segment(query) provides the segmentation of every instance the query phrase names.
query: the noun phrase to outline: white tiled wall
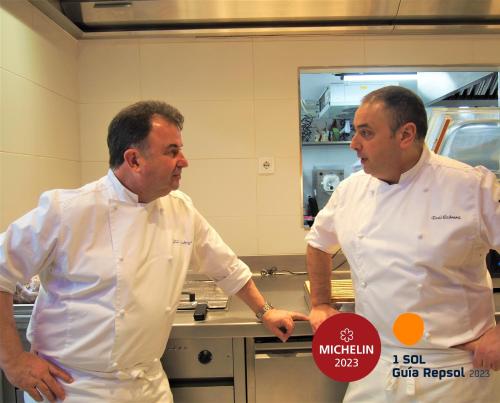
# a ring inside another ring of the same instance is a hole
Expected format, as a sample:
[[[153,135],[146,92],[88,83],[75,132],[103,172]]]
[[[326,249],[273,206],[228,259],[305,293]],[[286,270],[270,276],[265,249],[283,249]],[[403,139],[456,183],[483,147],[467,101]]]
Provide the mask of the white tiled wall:
[[[144,98],[158,98],[176,100],[202,100],[208,102],[215,100],[225,100],[229,101],[253,99],[253,74],[252,43],[248,41],[227,40],[213,41],[171,42],[143,39],[140,44],[141,85]]]
[[[3,204],[4,222],[7,224],[21,215],[34,207],[41,193],[46,190],[56,188],[70,188],[79,186],[80,176],[80,165],[78,161],[74,161],[43,157],[25,154],[8,153],[4,153],[2,160],[4,173],[3,178]]]
[[[34,205],[39,194],[45,188],[79,185],[104,175],[107,168],[106,132],[109,121],[122,107],[140,99],[162,99],[178,107],[185,114],[184,145],[191,166],[184,171],[181,188],[191,196],[199,209],[237,252],[244,255],[287,254],[303,254],[305,232],[301,224],[301,183],[298,94],[298,67],[331,67],[346,68],[394,66],[433,66],[488,65],[497,69],[500,65],[500,36],[425,36],[411,35],[263,38],[161,39],[74,40],[49,21],[27,2],[2,0],[3,7],[0,11],[0,86],[2,97],[0,105],[0,224],[3,228],[8,221]],[[257,175],[258,157],[275,157],[275,175]]]
[[[255,99],[255,131],[256,153],[260,156],[291,157],[297,159],[300,157],[300,137],[298,129],[299,113],[299,106],[297,102],[297,96],[291,98],[277,99]]]
[[[75,101],[60,95],[48,89],[7,70],[2,70],[3,89],[2,94],[2,102],[4,106],[4,122],[5,137],[3,143],[4,150],[11,153],[44,156],[75,161],[79,161],[79,135],[77,123],[78,119],[78,107]]]
[[[137,40],[120,41],[106,40],[100,40],[81,44],[79,48],[79,61],[78,72],[79,76],[80,100],[83,104],[92,103],[119,102],[129,103],[140,99],[140,79],[139,48]]]
[[[99,162],[108,161],[108,151],[106,143],[107,129],[108,125],[116,113],[122,108],[128,105],[130,102],[116,102],[114,103],[89,103],[91,104],[82,103],[79,110],[80,126],[80,158],[82,163],[93,162]],[[104,165],[104,171],[105,173],[108,165]],[[87,183],[82,176],[83,183]]]
[[[125,101],[135,99],[162,99],[175,105],[185,114],[184,143],[190,166],[184,173],[181,188],[191,196],[199,209],[239,254],[299,254],[304,252],[304,230],[301,225],[301,183],[298,94],[298,67],[334,67],[391,66],[500,64],[500,55],[489,51],[489,57],[484,56],[486,50],[500,46],[500,36],[396,36],[386,37],[340,36],[334,37],[211,39],[150,39],[111,41],[81,41],[80,46],[80,87],[83,94],[81,100],[82,178],[90,179],[104,173],[107,153],[104,140],[107,123],[112,112]],[[275,157],[276,174],[267,176],[257,175],[258,157]],[[91,123],[84,123],[90,115],[94,118]]]
[[[75,187],[81,184],[78,93],[78,50],[77,41],[57,26],[28,2],[16,0],[1,0],[0,7],[0,231],[6,228],[9,223],[35,206],[42,191],[57,187]]]
[[[191,159],[216,158],[242,159],[255,158],[255,120],[254,105],[252,100],[213,100],[209,102],[201,100],[193,101],[179,100],[175,105],[181,110],[185,117],[185,123],[183,133],[183,139],[187,158]]]
[[[190,167],[183,172],[182,189],[189,194],[200,211],[208,217],[253,217],[257,216],[257,184],[256,167],[253,159],[227,159],[206,158],[202,159],[192,159]]]

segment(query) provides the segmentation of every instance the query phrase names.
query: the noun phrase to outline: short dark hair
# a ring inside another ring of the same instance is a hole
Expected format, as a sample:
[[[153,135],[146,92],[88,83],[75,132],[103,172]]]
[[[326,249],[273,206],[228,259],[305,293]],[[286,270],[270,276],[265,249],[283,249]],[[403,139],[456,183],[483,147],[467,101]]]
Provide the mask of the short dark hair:
[[[108,130],[107,142],[109,151],[109,164],[111,168],[118,168],[124,161],[124,152],[131,147],[136,147],[144,149],[146,145],[146,139],[151,129],[151,120],[153,116],[157,115],[162,117],[169,122],[176,125],[182,131],[184,120],[183,115],[174,107],[162,101],[140,101],[129,106],[121,110],[113,119],[109,125]]]
[[[376,90],[368,94],[362,99],[362,103],[369,103],[378,101],[382,102],[392,115],[392,121],[391,128],[394,133],[405,123],[411,122],[416,125],[417,139],[423,141],[427,132],[427,116],[423,102],[418,96],[409,89],[399,86],[388,86]]]

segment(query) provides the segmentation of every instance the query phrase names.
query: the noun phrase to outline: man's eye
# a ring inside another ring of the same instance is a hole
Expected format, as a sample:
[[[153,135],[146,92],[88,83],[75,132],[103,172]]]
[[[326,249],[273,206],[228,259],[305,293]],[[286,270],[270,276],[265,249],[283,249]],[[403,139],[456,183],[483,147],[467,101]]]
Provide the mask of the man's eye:
[[[372,135],[373,134],[369,131],[363,130],[362,129],[359,133],[361,137],[366,138],[370,138]]]

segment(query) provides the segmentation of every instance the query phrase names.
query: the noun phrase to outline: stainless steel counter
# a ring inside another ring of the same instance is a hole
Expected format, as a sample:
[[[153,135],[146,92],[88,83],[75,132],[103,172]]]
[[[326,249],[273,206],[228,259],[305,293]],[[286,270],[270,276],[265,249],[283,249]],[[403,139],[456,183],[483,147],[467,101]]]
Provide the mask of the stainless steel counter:
[[[200,322],[194,322],[192,311],[178,312],[172,330],[171,337],[176,338],[205,337],[246,337],[267,336],[272,335],[256,319],[252,311],[237,297],[231,297],[227,310],[209,310],[206,321]],[[267,300],[276,307],[283,309],[296,311],[307,314],[308,310],[304,297],[303,286],[306,276],[302,275],[286,275],[271,277],[262,277],[255,275],[254,281]],[[308,322],[296,322],[294,335],[311,335],[312,331]]]
[[[341,402],[346,385],[341,383],[336,383],[321,375],[312,360],[310,352],[304,355],[303,351],[294,355],[289,351],[297,342],[279,344],[288,349],[281,355],[275,354],[274,360],[267,359],[268,352],[259,352],[255,347],[254,338],[272,336],[262,324],[257,321],[252,311],[237,297],[231,297],[226,310],[209,310],[206,320],[201,322],[194,321],[192,310],[177,312],[166,351],[162,361],[168,370],[169,362],[174,363],[169,373],[173,393],[177,402],[201,402],[212,401],[209,396],[217,396],[218,401],[236,403],[259,403],[265,400],[261,399],[262,392],[268,401],[276,402],[284,400],[292,402],[305,400],[292,400],[299,395],[287,396],[290,378],[302,382],[305,376],[310,376],[306,384],[313,385],[313,390],[305,389],[301,391],[310,397],[312,392],[324,394],[329,399],[316,399],[320,401]],[[307,314],[308,308],[304,296],[303,285],[307,275],[276,275],[262,278],[257,272],[254,276],[255,283],[266,299],[276,307],[288,310],[292,310]],[[255,272],[275,265],[281,270],[304,271],[305,264],[304,257],[297,256],[287,260],[283,257],[268,257],[266,261],[244,259]],[[32,305],[14,305],[16,322],[25,343],[24,334],[31,315]],[[222,379],[214,378],[213,368],[221,361],[221,358],[233,361],[225,364],[234,371]],[[271,375],[277,372],[276,365],[286,368],[288,376],[282,389],[276,388],[276,379]],[[335,277],[344,278],[349,274],[347,264],[343,263],[343,256],[338,256],[332,265],[341,267],[333,273]],[[296,322],[293,336],[310,336],[312,332],[308,322]],[[208,365],[199,364],[199,351],[203,352],[210,351],[216,358]],[[193,370],[193,365],[204,370],[206,377],[200,378],[201,382],[191,379],[197,372]],[[494,294],[498,322],[500,319],[500,293]],[[279,391],[279,396],[272,400],[268,399],[270,389]],[[227,349],[227,354],[216,354],[221,346]],[[494,279],[494,287],[500,288],[500,279]],[[266,354],[266,361],[257,359],[264,353]],[[271,380],[273,388],[262,380]],[[310,337],[308,342],[303,344],[310,350]],[[295,361],[289,359],[295,357],[301,358]]]
[[[270,334],[264,326],[257,321],[252,311],[238,298],[234,296],[229,299],[227,310],[209,310],[206,321],[199,322],[193,321],[193,310],[178,311],[176,316],[170,338],[235,337],[254,337],[269,336]],[[276,307],[308,314],[308,308],[304,296],[303,285],[308,275],[277,275],[265,277],[260,276],[260,271],[274,266],[281,270],[289,270],[295,272],[305,272],[306,263],[304,255],[286,255],[284,256],[250,256],[241,258],[251,269],[254,273],[253,278],[257,286],[267,300]],[[349,274],[349,266],[343,254],[339,252],[332,261],[332,267],[337,268],[333,272],[333,278],[346,278]],[[32,305],[19,305],[14,307],[17,325],[21,329],[25,329],[29,323]],[[296,322],[294,335],[300,336],[311,335],[312,331],[308,322]],[[500,293],[494,293],[497,322],[500,318]],[[500,278],[493,278],[493,287],[500,288]]]
[[[263,325],[257,321],[252,311],[238,298],[233,296],[229,301],[227,310],[209,310],[206,321],[194,322],[192,310],[177,312],[170,338],[232,337],[257,337],[271,335]],[[266,299],[275,306],[283,309],[292,310],[307,314],[308,310],[304,297],[303,286],[306,276],[302,275],[298,276],[288,275],[261,278],[260,275],[255,275],[254,280]],[[18,329],[26,329],[31,315],[32,305],[14,305],[14,312]],[[294,335],[311,335],[312,331],[308,322],[296,322]]]
[[[223,310],[209,310],[206,321],[199,322],[193,321],[193,311],[181,311],[177,313],[170,338],[232,337],[258,337],[271,335],[263,325],[256,320],[252,311],[237,297],[231,297],[228,304],[228,308]],[[304,297],[303,284],[308,277],[304,275],[286,275],[265,277],[255,274],[254,279],[255,283],[267,300],[277,307],[288,310],[292,310],[307,314],[308,308]],[[20,329],[26,328],[31,314],[31,305],[15,305],[14,309],[17,324]],[[295,325],[294,335],[302,336],[312,334],[309,323],[297,321]],[[500,293],[494,293],[497,322],[500,318]],[[500,278],[495,278],[494,287],[500,287]]]

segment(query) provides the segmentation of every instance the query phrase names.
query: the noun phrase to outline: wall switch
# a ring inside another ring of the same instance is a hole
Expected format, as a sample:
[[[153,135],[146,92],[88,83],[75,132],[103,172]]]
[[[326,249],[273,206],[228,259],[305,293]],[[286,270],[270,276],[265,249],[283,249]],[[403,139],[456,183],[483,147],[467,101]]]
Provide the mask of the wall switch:
[[[261,174],[273,174],[275,169],[274,158],[275,157],[261,157],[260,159],[259,157],[258,169],[258,173]]]

